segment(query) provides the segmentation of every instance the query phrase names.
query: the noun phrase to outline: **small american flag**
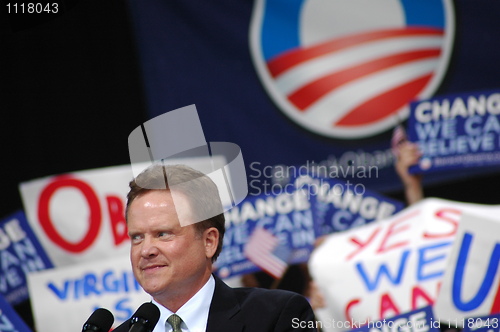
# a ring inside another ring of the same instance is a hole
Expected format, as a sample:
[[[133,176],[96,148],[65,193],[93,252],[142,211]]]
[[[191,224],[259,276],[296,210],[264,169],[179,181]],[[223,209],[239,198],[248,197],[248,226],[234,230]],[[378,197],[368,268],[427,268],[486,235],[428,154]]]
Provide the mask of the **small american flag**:
[[[270,275],[277,279],[281,278],[285,272],[288,266],[286,261],[274,255],[274,252],[280,244],[278,238],[274,236],[268,231],[261,227],[257,227],[254,231],[245,247],[244,252],[247,258]]]

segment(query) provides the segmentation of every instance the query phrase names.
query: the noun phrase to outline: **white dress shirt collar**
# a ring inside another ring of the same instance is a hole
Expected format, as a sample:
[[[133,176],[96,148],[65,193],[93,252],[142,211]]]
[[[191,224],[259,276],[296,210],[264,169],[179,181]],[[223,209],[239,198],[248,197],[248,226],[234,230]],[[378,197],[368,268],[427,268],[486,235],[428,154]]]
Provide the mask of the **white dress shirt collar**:
[[[215,280],[213,276],[210,277],[206,284],[175,313],[180,316],[183,322],[181,326],[183,332],[205,332],[211,303],[215,288]],[[153,332],[171,332],[172,330],[164,327],[167,319],[173,312],[158,303],[153,298],[152,302],[160,309],[160,319]]]

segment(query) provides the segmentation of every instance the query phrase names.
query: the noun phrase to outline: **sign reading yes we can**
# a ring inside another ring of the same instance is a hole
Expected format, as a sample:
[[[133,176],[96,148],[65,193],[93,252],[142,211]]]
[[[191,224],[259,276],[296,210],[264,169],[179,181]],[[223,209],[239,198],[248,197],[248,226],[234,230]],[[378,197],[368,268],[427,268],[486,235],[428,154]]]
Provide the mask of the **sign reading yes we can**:
[[[387,219],[354,228],[349,230],[328,235],[323,243],[313,252],[309,261],[309,271],[326,299],[328,311],[318,318],[322,321],[353,321],[358,323],[381,320],[429,305],[433,305],[437,298],[447,294],[447,302],[442,302],[442,308],[452,308],[450,293],[451,286],[446,284],[450,270],[449,264],[456,261],[451,253],[455,241],[461,238],[459,228],[462,214],[467,213],[478,214],[482,216],[496,216],[500,210],[500,206],[462,203],[432,198],[428,198],[407,208]],[[465,302],[466,306],[474,307],[477,301],[470,302],[470,292],[462,292],[455,298]],[[488,279],[483,282],[490,287],[492,294],[484,304],[490,309],[496,283]],[[437,301],[433,310],[436,317],[460,317],[453,312],[448,315],[438,311],[439,306]],[[476,296],[481,300],[486,300],[484,294]],[[492,232],[490,227],[491,237],[495,237],[499,232]],[[456,275],[461,276],[463,271],[459,269]],[[484,263],[479,271],[484,274]],[[476,292],[478,288],[475,284],[472,293]],[[498,263],[495,256],[492,264]],[[463,279],[470,281],[474,277]],[[342,271],[341,275],[334,271]]]

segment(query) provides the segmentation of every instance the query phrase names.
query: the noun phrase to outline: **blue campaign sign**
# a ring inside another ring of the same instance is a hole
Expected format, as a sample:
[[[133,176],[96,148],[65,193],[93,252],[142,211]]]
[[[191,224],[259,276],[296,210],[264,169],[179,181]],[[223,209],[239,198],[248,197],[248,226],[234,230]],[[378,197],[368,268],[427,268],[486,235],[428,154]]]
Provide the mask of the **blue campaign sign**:
[[[427,306],[422,308],[418,309],[383,320],[363,322],[350,322],[350,326],[355,328],[350,331],[359,332],[387,332],[391,331],[423,332],[421,331],[430,332],[436,332],[440,331],[440,322],[434,318],[432,306]],[[343,322],[344,324],[349,322]]]
[[[345,230],[375,221],[384,219],[400,211],[405,207],[404,203],[384,196],[368,189],[361,183],[355,183],[334,178],[315,177],[308,175],[302,175],[294,181],[297,188],[308,186],[310,194],[316,228],[316,232],[318,236],[324,235]]]
[[[216,263],[217,273],[224,278],[236,275],[255,272],[261,270],[258,266],[248,259],[245,252],[246,246],[256,229],[263,228],[276,238],[278,243],[274,248],[262,254],[272,259],[278,259],[290,264],[305,262],[309,257],[316,239],[315,228],[311,206],[306,192],[301,190],[289,192],[285,191],[278,194],[263,194],[256,196],[249,196],[237,206],[225,213],[226,219],[226,229],[224,238],[223,249]],[[262,240],[264,246],[265,240]]]
[[[431,172],[468,167],[488,167],[500,165],[500,91],[483,91],[479,92],[448,95],[412,103],[411,114],[408,124],[408,132],[409,140],[418,144],[422,153],[419,163],[409,170],[414,173]]]
[[[318,177],[311,169],[287,167],[283,172],[287,181],[267,187],[257,195],[250,195],[242,203],[225,213],[226,229],[223,250],[217,261],[218,274],[223,277],[258,271],[261,268],[249,260],[246,251],[251,246],[247,245],[257,229],[263,228],[278,239],[279,244],[265,254],[279,259],[288,264],[295,264],[307,261],[314,247],[315,240],[320,236],[344,230],[388,217],[402,209],[404,204],[367,190],[364,185],[333,178]],[[266,239],[259,239],[264,246]]]
[[[467,318],[462,322],[464,327],[462,332],[500,332],[500,312],[495,314],[479,317],[475,317]]]
[[[19,316],[9,303],[0,295],[0,332],[32,332],[30,328],[27,325]]]
[[[27,273],[52,268],[53,265],[27,222],[26,217],[23,211],[18,211],[0,221],[0,293],[11,305],[15,305],[23,301],[28,299]]]

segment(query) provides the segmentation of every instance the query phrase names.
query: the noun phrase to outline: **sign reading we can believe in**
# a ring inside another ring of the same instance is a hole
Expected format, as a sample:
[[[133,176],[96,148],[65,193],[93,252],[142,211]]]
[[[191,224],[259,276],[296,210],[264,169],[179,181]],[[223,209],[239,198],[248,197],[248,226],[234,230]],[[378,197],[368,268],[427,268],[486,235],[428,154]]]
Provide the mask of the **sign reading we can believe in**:
[[[490,91],[446,96],[412,103],[408,132],[409,140],[418,144],[423,155],[417,165],[412,167],[410,171],[415,173],[436,171],[469,167],[500,165],[500,91]]]

